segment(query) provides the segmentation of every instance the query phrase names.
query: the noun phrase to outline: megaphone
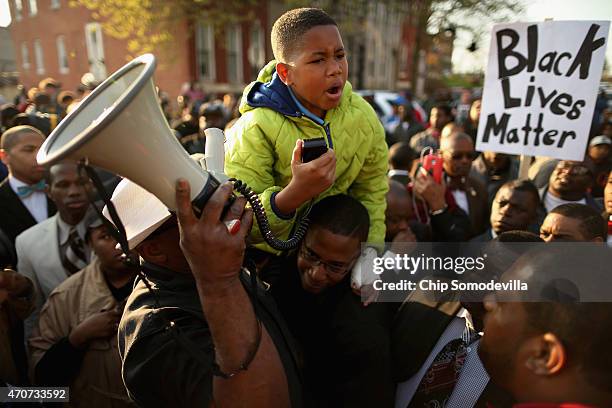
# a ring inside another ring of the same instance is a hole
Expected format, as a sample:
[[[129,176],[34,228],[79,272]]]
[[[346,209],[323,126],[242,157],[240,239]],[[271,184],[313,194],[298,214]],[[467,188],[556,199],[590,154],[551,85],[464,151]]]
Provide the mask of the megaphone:
[[[128,179],[152,193],[172,211],[176,210],[175,185],[179,178],[184,178],[190,183],[192,205],[201,210],[220,183],[209,171],[205,171],[191,159],[171,130],[160,106],[152,78],[156,65],[155,57],[151,54],[145,54],[129,62],[110,76],[80,103],[78,107],[64,118],[45,141],[37,154],[37,162],[46,167],[65,160],[85,163],[110,171]],[[307,220],[303,219],[290,239],[285,241],[278,239],[273,235],[258,196],[239,180],[234,180],[235,189],[244,195],[252,207],[264,239],[275,249],[284,250],[295,247],[306,233]],[[213,155],[208,148],[206,154],[207,167],[214,174],[223,175],[223,154]],[[210,146],[213,151],[223,151],[223,135],[221,131],[206,131],[211,137]]]
[[[180,178],[186,178],[191,186],[191,200],[200,209],[220,183],[201,169],[189,156],[174,136],[162,112],[152,78],[156,65],[155,57],[151,54],[145,54],[129,62],[108,78],[81,102],[54,130],[44,143],[38,153],[37,160],[40,165],[49,166],[64,160],[85,161],[90,164],[120,175],[129,179],[155,195],[171,210],[176,210],[175,183]]]

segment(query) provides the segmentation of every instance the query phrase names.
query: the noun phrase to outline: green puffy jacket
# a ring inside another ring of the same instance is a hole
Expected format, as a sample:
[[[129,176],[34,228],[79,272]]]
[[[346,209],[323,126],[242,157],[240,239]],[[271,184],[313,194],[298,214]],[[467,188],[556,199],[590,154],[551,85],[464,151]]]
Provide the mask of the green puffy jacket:
[[[292,152],[297,140],[325,137],[329,146],[335,150],[337,161],[335,182],[331,187],[317,197],[316,201],[328,196],[344,193],[356,198],[367,208],[370,218],[369,242],[384,243],[388,160],[388,152],[383,128],[371,106],[360,96],[352,92],[352,86],[347,81],[339,106],[327,112],[324,121],[301,109],[275,73],[275,60],[261,70],[256,81],[246,87],[240,105],[241,117],[228,132],[225,160],[225,173],[246,183],[258,194],[265,209],[273,232],[281,239],[287,239],[297,216],[287,218],[276,212],[271,198],[291,181],[291,167]],[[264,242],[256,222],[249,239],[256,247],[272,253],[278,253]]]

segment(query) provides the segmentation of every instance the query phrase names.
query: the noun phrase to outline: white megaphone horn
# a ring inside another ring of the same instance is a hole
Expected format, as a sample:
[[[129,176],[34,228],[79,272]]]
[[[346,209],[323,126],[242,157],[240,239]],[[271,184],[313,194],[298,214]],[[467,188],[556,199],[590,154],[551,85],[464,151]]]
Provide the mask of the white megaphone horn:
[[[104,81],[90,94],[58,125],[44,143],[37,155],[37,162],[46,167],[64,160],[82,161],[120,175],[141,186],[156,196],[171,210],[176,210],[175,183],[180,178],[188,179],[191,187],[191,198],[195,207],[201,208],[220,183],[192,160],[174,136],[160,107],[152,78],[156,65],[155,57],[151,54],[145,54],[129,62]]]
[[[228,178],[223,174],[224,144],[223,132],[217,129],[206,129],[206,172],[191,159],[171,130],[162,112],[152,78],[156,64],[155,56],[146,54],[129,62],[104,81],[90,94],[57,126],[41,147],[37,155],[38,164],[49,166],[64,160],[86,163],[120,175],[139,185],[157,197],[171,210],[176,210],[175,185],[178,179],[183,178],[190,182],[192,205],[201,210],[220,183],[215,176],[224,181]],[[268,244],[278,250],[290,249],[296,246],[306,233],[307,220],[303,218],[290,239],[284,241],[276,238],[271,230],[262,205],[257,195],[245,184],[238,180],[233,180],[235,189],[245,196],[251,205],[263,237]]]

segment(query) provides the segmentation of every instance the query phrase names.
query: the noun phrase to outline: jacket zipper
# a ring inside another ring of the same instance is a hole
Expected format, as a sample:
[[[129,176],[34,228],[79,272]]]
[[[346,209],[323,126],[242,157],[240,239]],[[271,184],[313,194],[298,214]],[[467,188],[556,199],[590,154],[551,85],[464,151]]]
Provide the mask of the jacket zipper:
[[[328,147],[328,148],[333,149],[333,143],[331,135],[330,127],[330,123],[324,123],[324,125],[321,125],[312,119],[307,115],[305,115],[301,112],[296,112],[296,116],[300,118],[304,117],[311,121],[317,125],[323,127],[327,139]]]

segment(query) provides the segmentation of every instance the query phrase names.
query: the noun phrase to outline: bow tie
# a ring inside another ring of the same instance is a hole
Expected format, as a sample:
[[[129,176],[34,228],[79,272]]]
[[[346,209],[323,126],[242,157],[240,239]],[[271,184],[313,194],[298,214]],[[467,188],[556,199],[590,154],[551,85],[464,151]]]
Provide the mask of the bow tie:
[[[37,183],[32,185],[25,186],[21,186],[17,188],[17,195],[21,198],[25,198],[29,197],[32,193],[37,192],[44,192],[46,187],[45,181],[43,180],[42,180]]]

